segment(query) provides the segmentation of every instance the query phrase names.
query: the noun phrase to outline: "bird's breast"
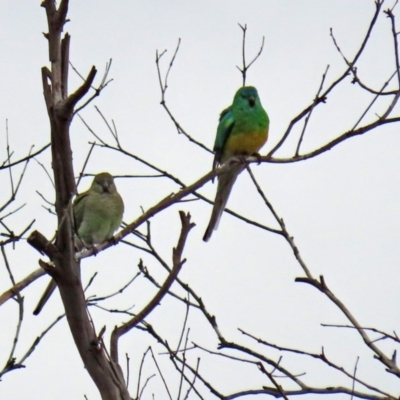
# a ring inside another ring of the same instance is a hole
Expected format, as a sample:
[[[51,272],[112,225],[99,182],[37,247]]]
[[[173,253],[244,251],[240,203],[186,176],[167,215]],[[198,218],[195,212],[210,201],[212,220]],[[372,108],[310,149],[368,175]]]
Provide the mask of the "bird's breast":
[[[230,136],[227,140],[224,150],[224,158],[225,158],[237,155],[250,155],[256,153],[258,153],[262,146],[266,143],[268,136],[268,130],[249,131],[244,133],[238,133]]]

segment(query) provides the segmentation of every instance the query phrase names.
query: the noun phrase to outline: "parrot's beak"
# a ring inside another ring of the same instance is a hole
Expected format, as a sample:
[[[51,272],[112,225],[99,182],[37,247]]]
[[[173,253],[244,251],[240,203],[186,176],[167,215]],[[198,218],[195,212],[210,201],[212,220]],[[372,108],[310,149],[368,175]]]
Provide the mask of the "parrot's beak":
[[[255,98],[254,96],[250,96],[249,99],[249,105],[252,107],[254,107],[255,103]]]

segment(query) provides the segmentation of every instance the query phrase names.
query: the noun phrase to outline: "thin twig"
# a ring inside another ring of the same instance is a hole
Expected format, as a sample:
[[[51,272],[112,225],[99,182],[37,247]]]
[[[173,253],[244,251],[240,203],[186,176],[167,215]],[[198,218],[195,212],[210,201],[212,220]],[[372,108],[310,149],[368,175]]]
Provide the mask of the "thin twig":
[[[247,24],[242,25],[238,24],[242,31],[242,68],[241,68],[237,66],[238,70],[241,72],[242,76],[242,86],[246,86],[246,82],[247,72],[248,70],[260,56],[263,50],[265,41],[265,37],[263,36],[261,45],[259,51],[256,55],[248,65],[246,63],[246,40]]]
[[[329,69],[329,65],[328,65],[322,77],[320,85],[314,100],[309,112],[306,117],[305,120],[303,127],[297,146],[295,154],[295,157],[299,155],[300,148],[308,123],[311,117],[311,115],[316,105],[321,101],[319,97],[320,94],[323,88],[324,83]]]
[[[152,358],[160,375],[160,376],[168,394],[170,400],[172,400],[172,397],[167,384],[161,370],[155,357],[153,351],[151,347],[150,346],[150,350]]]
[[[169,117],[174,124],[177,130],[178,134],[182,134],[191,142],[195,144],[204,150],[211,153],[213,152],[203,144],[195,139],[185,131],[185,130],[179,123],[172,113],[167,105],[166,100],[166,92],[168,88],[168,78],[174,62],[176,58],[181,42],[179,38],[177,46],[169,64],[164,80],[162,78],[160,62],[163,56],[166,54],[167,50],[162,51],[160,54],[158,50],[156,52],[156,65],[158,78],[161,94],[161,99],[160,103],[163,107],[167,113]]]
[[[354,392],[355,388],[356,378],[357,368],[359,360],[359,358],[358,356],[355,364],[353,377],[352,388],[352,392],[353,392]],[[350,400],[353,400],[353,393],[352,393],[351,397]]]

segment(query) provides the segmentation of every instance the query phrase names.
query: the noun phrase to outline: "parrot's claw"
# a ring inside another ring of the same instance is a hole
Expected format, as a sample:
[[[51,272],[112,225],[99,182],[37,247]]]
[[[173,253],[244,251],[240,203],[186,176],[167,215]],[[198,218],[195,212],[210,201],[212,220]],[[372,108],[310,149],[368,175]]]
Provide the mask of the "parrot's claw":
[[[88,247],[88,250],[91,250],[94,256],[97,256],[98,252],[99,252],[96,246],[95,245],[91,245],[93,246]]]
[[[261,155],[258,153],[253,153],[252,156],[256,157],[258,161],[258,165],[262,164],[261,163]]]
[[[112,236],[109,240],[109,241],[114,247],[117,243],[118,245],[118,242],[114,236]]]
[[[239,161],[244,164],[248,163],[247,162],[247,156],[246,154],[242,154],[237,156]]]

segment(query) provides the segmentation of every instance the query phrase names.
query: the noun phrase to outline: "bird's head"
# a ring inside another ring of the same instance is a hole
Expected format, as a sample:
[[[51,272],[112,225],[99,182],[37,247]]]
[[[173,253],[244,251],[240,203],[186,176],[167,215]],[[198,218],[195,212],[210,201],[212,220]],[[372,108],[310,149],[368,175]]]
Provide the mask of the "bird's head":
[[[106,172],[102,172],[104,173],[97,174],[94,178],[91,188],[94,191],[101,194],[104,193],[109,193],[111,194],[116,192],[117,190],[113,180],[113,176]]]
[[[234,103],[243,103],[247,105],[251,108],[255,107],[257,103],[259,100],[258,93],[255,87],[250,86],[246,86],[241,88],[237,91],[234,99]]]

